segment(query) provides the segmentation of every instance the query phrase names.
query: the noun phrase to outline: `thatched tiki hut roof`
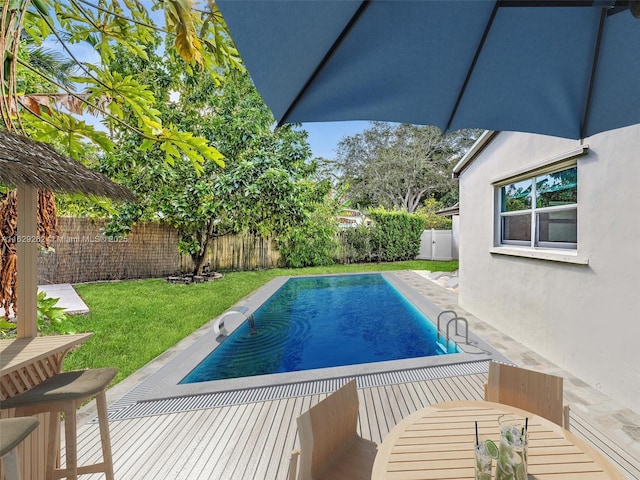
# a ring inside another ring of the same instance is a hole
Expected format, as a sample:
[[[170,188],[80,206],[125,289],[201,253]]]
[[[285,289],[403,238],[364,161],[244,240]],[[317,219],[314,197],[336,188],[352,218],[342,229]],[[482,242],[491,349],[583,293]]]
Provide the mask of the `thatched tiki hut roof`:
[[[58,192],[81,193],[107,197],[115,199],[135,201],[134,195],[127,189],[115,183],[105,176],[97,172],[90,170],[77,161],[56,152],[50,145],[4,131],[0,131],[0,182],[11,185],[30,185],[38,189]]]
[[[8,259],[2,270],[1,284],[4,292],[8,289],[12,295],[16,295],[16,303],[9,302],[9,306],[15,305],[18,337],[33,337],[37,335],[37,290],[38,198],[38,191],[81,193],[98,196],[106,196],[114,199],[135,201],[134,195],[127,189],[115,183],[105,176],[88,169],[78,162],[55,151],[50,145],[32,140],[6,131],[0,131],[0,183],[17,187],[16,217],[17,223],[11,230],[17,234],[14,253],[7,254]],[[4,263],[0,258],[0,266]],[[44,216],[45,212],[39,212]]]

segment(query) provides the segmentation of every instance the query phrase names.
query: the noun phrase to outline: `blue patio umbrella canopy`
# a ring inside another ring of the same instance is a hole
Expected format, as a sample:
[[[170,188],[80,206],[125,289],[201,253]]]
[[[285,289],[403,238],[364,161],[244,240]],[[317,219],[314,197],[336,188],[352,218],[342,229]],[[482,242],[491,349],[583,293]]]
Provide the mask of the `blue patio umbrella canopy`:
[[[637,2],[528,1],[449,0],[397,1],[310,1],[218,0],[218,5],[255,84],[279,123],[324,121],[375,120],[439,126],[444,131],[471,128],[530,132],[570,138],[582,138],[603,131],[640,123],[640,20],[630,13],[638,11]]]

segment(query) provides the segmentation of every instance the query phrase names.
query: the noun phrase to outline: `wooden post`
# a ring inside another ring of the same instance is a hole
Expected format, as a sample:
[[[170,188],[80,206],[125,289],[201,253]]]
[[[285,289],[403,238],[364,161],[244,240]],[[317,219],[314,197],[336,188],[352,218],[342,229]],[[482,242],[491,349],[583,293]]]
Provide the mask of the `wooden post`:
[[[18,338],[33,337],[37,336],[37,210],[38,206],[37,189],[28,185],[17,186],[17,231],[18,235],[17,250],[17,313],[16,317]]]

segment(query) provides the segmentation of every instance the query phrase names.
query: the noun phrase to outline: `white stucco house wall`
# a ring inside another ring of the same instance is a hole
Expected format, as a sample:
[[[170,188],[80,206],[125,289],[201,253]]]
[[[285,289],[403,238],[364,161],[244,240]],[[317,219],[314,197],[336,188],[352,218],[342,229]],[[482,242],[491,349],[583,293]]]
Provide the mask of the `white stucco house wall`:
[[[640,124],[595,135],[581,141],[514,132],[485,132],[454,170],[460,182],[460,234],[459,303],[465,309],[636,412],[640,413]]]

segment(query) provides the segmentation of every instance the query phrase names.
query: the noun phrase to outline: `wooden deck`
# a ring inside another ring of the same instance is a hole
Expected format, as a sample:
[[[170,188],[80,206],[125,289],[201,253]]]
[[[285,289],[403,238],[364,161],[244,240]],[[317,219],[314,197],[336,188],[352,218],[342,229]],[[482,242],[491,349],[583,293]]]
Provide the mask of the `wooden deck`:
[[[111,422],[111,429],[115,474],[118,480],[171,479],[198,480],[202,479],[231,480],[287,480],[289,453],[297,446],[296,417],[325,397],[327,393],[321,394],[300,395],[275,399],[116,420]],[[360,411],[359,422],[362,436],[379,443],[395,424],[408,414],[424,406],[445,401],[482,398],[486,372],[387,385],[359,388]],[[572,432],[590,442],[606,456],[630,479],[640,478],[640,463],[629,456],[619,453],[619,449],[572,412]],[[79,459],[81,463],[95,460],[100,454],[98,425],[90,422],[79,429]],[[100,479],[102,475],[90,475],[88,479]]]

